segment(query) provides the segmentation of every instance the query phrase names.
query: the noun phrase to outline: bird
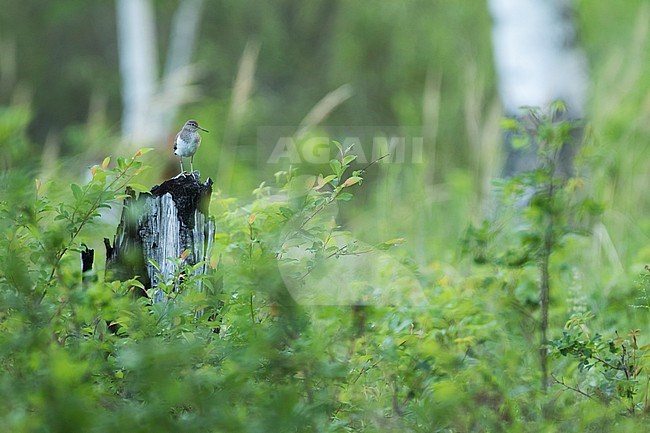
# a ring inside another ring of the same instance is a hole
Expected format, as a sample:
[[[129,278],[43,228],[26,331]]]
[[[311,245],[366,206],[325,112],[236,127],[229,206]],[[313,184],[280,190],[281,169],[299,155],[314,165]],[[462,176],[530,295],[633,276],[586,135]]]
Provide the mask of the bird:
[[[180,157],[181,173],[184,173],[183,161],[183,157],[190,157],[191,171],[193,173],[193,157],[201,143],[201,137],[197,131],[201,130],[208,133],[209,131],[199,126],[196,120],[190,119],[184,125],[180,132],[176,136],[174,142],[174,154]]]

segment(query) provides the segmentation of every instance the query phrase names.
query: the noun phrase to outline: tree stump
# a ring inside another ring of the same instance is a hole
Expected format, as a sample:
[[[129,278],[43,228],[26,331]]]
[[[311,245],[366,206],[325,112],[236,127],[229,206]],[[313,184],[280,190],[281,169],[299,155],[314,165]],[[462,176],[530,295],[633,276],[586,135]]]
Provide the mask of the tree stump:
[[[123,280],[136,277],[144,286],[146,291],[153,288],[153,303],[165,302],[165,293],[157,286],[162,282],[169,282],[174,275],[178,274],[177,263],[174,259],[181,259],[183,264],[194,266],[201,263],[194,271],[195,275],[207,274],[210,270],[209,259],[216,228],[214,218],[209,216],[209,205],[213,182],[209,177],[205,183],[200,183],[200,173],[196,171],[190,174],[181,174],[153,187],[149,193],[136,194],[132,189],[127,188],[121,220],[116,232],[112,247],[109,240],[105,238],[106,254],[106,278]]]

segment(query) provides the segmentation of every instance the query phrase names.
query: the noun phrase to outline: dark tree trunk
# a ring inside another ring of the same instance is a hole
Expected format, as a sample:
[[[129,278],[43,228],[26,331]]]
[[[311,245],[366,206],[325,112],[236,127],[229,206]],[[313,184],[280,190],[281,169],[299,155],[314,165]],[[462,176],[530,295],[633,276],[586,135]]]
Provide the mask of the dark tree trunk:
[[[90,249],[84,244],[84,248],[81,252],[82,270],[82,282],[85,286],[95,280],[95,277],[92,272],[92,269],[94,261],[94,249]]]
[[[85,273],[91,270],[92,270],[94,259],[94,249],[90,249],[86,246],[84,246],[84,250],[81,251],[82,267],[82,273]]]
[[[206,274],[209,270],[209,258],[215,232],[215,223],[213,218],[209,217],[209,203],[212,190],[212,180],[208,178],[205,183],[200,183],[198,171],[188,175],[182,174],[153,187],[149,194],[143,193],[137,196],[132,189],[126,189],[129,196],[125,199],[123,213],[111,247],[109,239],[104,239],[106,250],[106,278],[122,280],[136,277],[144,286],[145,290],[154,289],[153,302],[161,302],[165,300],[165,294],[158,283],[165,282],[177,283],[169,280],[179,272],[176,259],[182,260],[182,264],[191,266],[203,263],[194,271],[194,275]]]

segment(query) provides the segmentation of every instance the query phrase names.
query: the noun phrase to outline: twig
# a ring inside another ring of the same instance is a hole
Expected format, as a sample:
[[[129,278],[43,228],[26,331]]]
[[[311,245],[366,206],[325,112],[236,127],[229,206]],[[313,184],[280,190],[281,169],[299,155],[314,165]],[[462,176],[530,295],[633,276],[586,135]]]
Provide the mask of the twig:
[[[374,160],[369,163],[363,168],[358,171],[360,172],[365,172],[368,168],[382,160],[387,157],[391,155],[390,154],[386,154]]]
[[[556,383],[561,385],[565,387],[565,388],[573,391],[590,399],[595,400],[593,396],[588,394],[577,387],[573,387],[567,384],[562,380],[557,379],[554,375],[550,375]]]
[[[98,208],[104,198],[104,194],[108,192],[121,180],[127,179],[114,191],[122,190],[135,175],[127,175],[128,171],[132,166],[136,159],[132,159],[121,171],[111,183],[101,191],[87,212],[83,216],[80,221],[79,225],[74,231],[70,233],[70,239],[66,246],[64,247],[56,254],[54,263],[51,272],[39,299],[37,304],[41,304],[47,293],[49,287],[52,283],[59,265],[62,259],[72,246],[76,238],[87,223],[92,219],[91,216]],[[78,208],[75,208],[71,218],[75,216]],[[85,190],[81,198],[85,197]]]
[[[620,371],[625,371],[625,368],[617,366],[614,365],[597,356],[592,354],[592,357],[604,365],[612,369]]]
[[[312,219],[328,205],[332,203],[336,198],[343,190],[342,188],[340,189],[336,189],[331,196],[326,199],[323,203],[316,208],[314,212],[307,217],[300,225],[297,230],[301,229]],[[386,154],[368,163],[364,168],[359,170],[360,174],[366,170],[373,165],[377,163],[381,160],[389,156],[389,154]]]

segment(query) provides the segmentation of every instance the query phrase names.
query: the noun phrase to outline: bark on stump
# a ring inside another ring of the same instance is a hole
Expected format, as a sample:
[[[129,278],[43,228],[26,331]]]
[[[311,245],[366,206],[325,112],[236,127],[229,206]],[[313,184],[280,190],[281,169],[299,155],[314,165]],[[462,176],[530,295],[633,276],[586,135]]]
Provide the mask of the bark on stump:
[[[107,279],[117,279],[122,280],[136,277],[147,289],[154,288],[153,303],[165,301],[165,295],[162,289],[156,289],[160,282],[168,281],[179,271],[173,259],[180,258],[187,251],[182,263],[192,265],[204,263],[194,271],[194,275],[207,274],[210,270],[209,259],[215,232],[215,221],[209,214],[209,205],[213,182],[209,177],[205,183],[200,183],[200,173],[196,171],[190,174],[181,174],[153,187],[149,193],[142,193],[137,196],[132,189],[128,188],[120,223],[111,247],[109,240],[105,238]],[[158,269],[151,262],[157,263]]]

